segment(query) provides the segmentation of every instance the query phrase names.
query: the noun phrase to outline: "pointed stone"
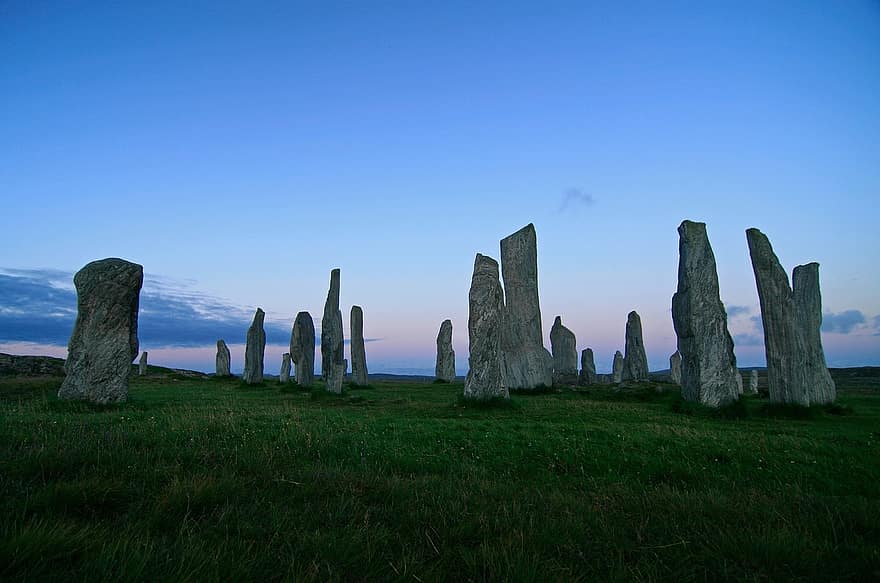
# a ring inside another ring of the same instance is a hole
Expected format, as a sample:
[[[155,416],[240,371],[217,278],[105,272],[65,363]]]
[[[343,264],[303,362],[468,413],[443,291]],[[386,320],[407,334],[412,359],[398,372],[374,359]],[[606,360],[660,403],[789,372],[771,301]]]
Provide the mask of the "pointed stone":
[[[288,353],[284,353],[282,356],[282,363],[279,375],[279,382],[284,384],[288,383],[290,379],[291,365],[291,355]]]
[[[680,352],[677,349],[670,357],[670,382],[677,385],[681,385],[682,381],[682,375],[681,371],[682,365],[682,360]]]
[[[148,360],[148,352],[144,351],[141,355],[139,362],[139,376],[144,376],[147,374]]]
[[[563,325],[560,316],[556,316],[550,335],[553,364],[553,384],[570,385],[577,383],[578,374],[577,361],[576,338],[574,333]]]
[[[761,307],[770,401],[806,406],[833,402],[836,396],[836,389],[826,365],[819,331],[821,324],[821,297],[819,289],[818,264],[812,263],[796,267],[793,273],[794,291],[789,285],[788,277],[773,250],[767,237],[757,229],[751,228],[746,231],[748,244]]]
[[[591,348],[586,348],[581,353],[581,369],[579,375],[579,385],[583,386],[597,384],[597,377],[593,352]]]
[[[365,353],[365,345],[363,331],[363,312],[361,306],[352,306],[350,315],[351,342],[350,347],[352,363],[352,375],[351,384],[358,386],[366,386],[369,384],[368,377],[368,372]]]
[[[717,407],[738,399],[737,371],[732,339],[727,326],[727,315],[720,296],[715,258],[707,236],[706,224],[686,220],[678,227],[679,237],[679,254],[678,287],[672,299],[672,317],[682,361],[682,397],[686,400],[700,403],[712,407]]]
[[[139,296],[143,280],[143,269],[141,265],[115,258],[90,262],[74,275],[74,282],[77,293],[77,316],[68,346],[68,355],[64,367],[66,375],[58,394],[59,399],[84,400],[101,404],[124,402],[127,398],[132,362],[138,354],[139,344],[137,335]]]
[[[313,381],[316,339],[313,319],[308,311],[300,311],[296,317],[292,329],[289,349],[291,357],[295,367],[295,379],[298,385],[304,388],[311,387]]]
[[[452,338],[453,328],[451,320],[447,319],[442,322],[436,341],[437,347],[437,356],[435,370],[436,379],[452,383],[455,379],[455,354],[452,345]]]
[[[623,363],[622,380],[625,381],[631,380],[636,381],[641,381],[648,380],[648,364],[644,346],[641,323],[639,315],[635,311],[631,311],[628,315],[625,337],[625,353]]]
[[[247,384],[257,384],[263,382],[264,370],[264,357],[266,337],[263,325],[265,314],[262,309],[257,308],[253,321],[247,332],[244,365],[244,371],[241,379]]]
[[[502,340],[504,385],[510,389],[533,389],[544,386],[549,387],[552,383],[553,360],[550,354],[543,345],[543,336],[538,292],[537,251],[536,233],[532,223],[501,240],[501,258],[506,302]]]
[[[622,381],[624,362],[624,358],[621,352],[619,350],[615,352],[613,359],[611,382],[617,384],[621,383]]]
[[[469,295],[469,368],[464,387],[464,398],[484,401],[495,398],[510,398],[502,377],[501,341],[504,323],[504,295],[499,279],[498,262],[491,258],[477,253]]]
[[[752,369],[750,373],[748,392],[748,394],[754,395],[758,395],[758,372],[756,369]]]
[[[230,367],[230,352],[224,340],[219,338],[217,341],[217,349],[215,361],[215,376],[222,377],[231,376]]]
[[[342,364],[344,359],[342,314],[339,308],[340,290],[340,271],[338,268],[331,271],[330,286],[324,308],[322,321],[321,340],[322,370],[322,378],[327,381],[331,368],[331,364]]]

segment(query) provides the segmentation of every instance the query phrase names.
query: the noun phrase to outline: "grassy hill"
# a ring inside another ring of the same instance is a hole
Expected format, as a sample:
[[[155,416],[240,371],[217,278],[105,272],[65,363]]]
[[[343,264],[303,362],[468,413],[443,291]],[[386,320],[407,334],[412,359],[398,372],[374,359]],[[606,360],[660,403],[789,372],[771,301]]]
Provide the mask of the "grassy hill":
[[[845,377],[838,406],[811,410],[768,407],[766,399],[750,398],[717,414],[681,401],[673,386],[651,383],[619,391],[603,386],[513,397],[510,406],[480,407],[460,403],[461,385],[385,381],[337,397],[268,382],[262,387],[150,368],[157,376],[133,377],[129,404],[104,408],[57,401],[58,377],[0,377],[0,580],[264,580],[333,581],[372,580],[428,581],[449,580],[877,580],[880,576],[880,396],[875,368]]]

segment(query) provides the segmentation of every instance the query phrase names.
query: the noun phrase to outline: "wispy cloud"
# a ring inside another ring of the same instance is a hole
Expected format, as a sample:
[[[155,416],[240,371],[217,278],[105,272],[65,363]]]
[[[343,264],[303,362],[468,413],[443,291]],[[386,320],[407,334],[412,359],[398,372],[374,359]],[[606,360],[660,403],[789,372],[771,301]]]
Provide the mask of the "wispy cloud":
[[[821,329],[824,332],[846,334],[850,334],[862,325],[867,323],[867,319],[861,311],[852,309],[837,313],[824,313]],[[874,319],[876,325],[877,318]]]
[[[751,308],[747,306],[730,305],[726,307],[726,311],[728,318],[734,318],[741,315],[745,315],[750,313]]]
[[[593,195],[585,192],[578,188],[570,188],[564,192],[557,212],[561,213],[573,208],[593,205],[595,202]]]
[[[758,334],[745,333],[741,334],[733,335],[734,345],[737,346],[762,346],[764,342],[763,336]]]

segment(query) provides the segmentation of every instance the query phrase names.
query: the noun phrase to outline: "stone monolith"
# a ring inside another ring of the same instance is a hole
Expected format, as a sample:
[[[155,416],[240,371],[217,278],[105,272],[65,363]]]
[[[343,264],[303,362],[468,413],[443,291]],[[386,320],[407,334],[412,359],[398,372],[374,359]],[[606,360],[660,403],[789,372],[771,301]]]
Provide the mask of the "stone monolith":
[[[144,376],[147,374],[148,366],[148,351],[143,351],[140,358],[139,363],[139,367],[138,371],[140,376]]]
[[[497,260],[477,253],[469,295],[469,317],[468,321],[469,341],[469,368],[464,387],[464,397],[468,399],[483,400],[510,397],[502,375],[502,363],[501,344],[504,322],[504,295],[499,279],[499,270]]]
[[[215,360],[215,376],[220,377],[231,376],[230,367],[230,352],[224,340],[222,339],[218,339],[216,344],[217,348]]]
[[[581,369],[579,375],[579,386],[592,385],[597,383],[597,377],[593,352],[591,348],[587,348],[581,351]]]
[[[332,363],[332,364],[328,373],[328,377],[326,383],[326,390],[331,393],[340,394],[342,393],[342,387],[345,375],[345,363]]]
[[[452,338],[453,328],[451,320],[447,319],[442,322],[438,334],[436,341],[437,349],[437,354],[435,370],[435,376],[437,380],[448,382],[453,382],[455,379],[455,354],[452,345]]]
[[[617,384],[622,382],[624,359],[623,354],[619,350],[614,353],[612,368],[611,382]]]
[[[143,283],[143,267],[116,257],[90,262],[74,275],[74,283],[77,293],[77,316],[68,346],[68,356],[64,367],[66,376],[58,392],[59,399],[82,400],[103,404],[126,401],[128,392],[128,385],[132,362],[138,354],[139,346],[137,331],[138,325],[139,294]]]
[[[758,372],[756,369],[752,369],[750,373],[748,389],[748,394],[754,395],[758,395]]]
[[[741,373],[737,370],[735,373],[735,377],[737,392],[738,397],[743,394],[743,378]]]
[[[291,355],[288,353],[283,353],[282,358],[282,363],[279,375],[279,382],[284,384],[288,383],[290,379],[291,363]]]
[[[625,334],[625,350],[623,363],[622,380],[643,381],[648,379],[648,366],[646,354],[644,346],[640,317],[636,311],[631,311],[628,315]]]
[[[342,364],[344,359],[342,314],[339,308],[340,292],[340,269],[336,268],[331,271],[330,285],[324,308],[321,333],[322,378],[327,381],[332,364]]]
[[[306,311],[300,311],[296,317],[292,329],[289,350],[295,369],[295,379],[298,385],[305,388],[311,387],[314,375],[315,346],[316,342],[314,323],[310,313]]]
[[[352,374],[351,383],[357,386],[366,386],[369,384],[368,377],[368,371],[365,353],[365,345],[363,331],[363,312],[361,306],[352,306],[350,314],[350,327],[351,341],[350,345]]]
[[[242,376],[242,380],[247,384],[257,384],[263,382],[264,368],[264,357],[266,337],[263,325],[265,314],[261,308],[257,308],[252,323],[247,331],[244,364],[244,370]]]
[[[574,333],[562,324],[561,316],[556,316],[550,334],[551,347],[553,362],[553,384],[566,385],[576,384],[578,377],[578,366],[577,361],[576,338]]]
[[[680,352],[677,349],[670,357],[670,382],[677,385],[681,385],[682,380],[681,377],[682,360]]]

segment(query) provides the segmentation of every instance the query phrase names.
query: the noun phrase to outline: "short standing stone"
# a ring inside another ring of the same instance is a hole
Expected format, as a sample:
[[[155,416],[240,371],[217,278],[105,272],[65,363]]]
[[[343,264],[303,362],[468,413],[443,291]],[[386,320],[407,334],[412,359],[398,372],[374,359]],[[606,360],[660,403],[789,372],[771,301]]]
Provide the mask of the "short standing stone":
[[[758,372],[756,369],[752,369],[750,373],[749,383],[748,390],[748,394],[757,395],[758,393]]]
[[[74,281],[77,292],[77,316],[68,347],[68,356],[64,366],[66,375],[58,394],[60,399],[83,400],[103,404],[126,401],[128,392],[128,384],[132,361],[138,354],[139,345],[137,333],[139,296],[143,280],[143,266],[120,259],[110,258],[89,263],[76,273]]]
[[[342,315],[339,307],[340,295],[340,269],[336,268],[331,271],[330,285],[325,303],[321,327],[322,379],[327,380],[331,370],[331,364],[342,364],[344,359],[343,340],[343,330]]]
[[[215,361],[215,376],[220,377],[231,376],[230,367],[230,352],[224,340],[219,338],[217,341],[217,349]]]
[[[262,309],[257,308],[253,321],[247,332],[244,365],[244,371],[241,379],[247,384],[257,384],[263,382],[264,368],[264,357],[266,337],[263,325],[265,314]]]
[[[365,344],[363,332],[363,312],[361,306],[352,306],[350,314],[351,344],[350,344],[352,372],[351,384],[358,386],[366,386],[369,384],[368,377],[368,372],[365,353]]]
[[[139,376],[144,376],[147,374],[148,360],[148,352],[144,351],[141,355],[139,362]]]
[[[464,387],[464,398],[484,401],[495,398],[509,398],[509,393],[503,382],[501,366],[501,342],[504,312],[504,295],[499,279],[498,262],[491,258],[477,253],[469,295],[469,368]]]
[[[451,320],[447,319],[442,322],[436,341],[437,347],[437,354],[435,370],[436,379],[447,382],[453,382],[455,379],[455,354],[452,345],[453,326]]]
[[[291,364],[291,355],[288,353],[284,353],[282,356],[282,363],[279,375],[279,382],[284,384],[288,383],[290,378]]]
[[[639,316],[636,311],[631,311],[628,315],[625,338],[625,352],[623,364],[622,380],[626,380],[641,381],[648,380],[648,364],[643,339],[641,322]]]
[[[623,355],[619,350],[614,353],[612,368],[611,383],[618,384],[622,382],[624,359]]]
[[[556,317],[550,333],[551,346],[553,361],[553,378],[554,384],[571,385],[577,382],[578,374],[577,361],[576,338],[574,333],[562,324],[561,315]]]
[[[581,353],[581,369],[579,375],[579,385],[592,385],[597,383],[597,377],[593,352],[591,348],[586,348]]]
[[[305,388],[311,387],[314,375],[315,346],[316,342],[314,323],[308,311],[302,311],[297,314],[292,328],[290,344],[290,350],[291,358],[295,366],[295,378],[298,385]]]
[[[680,352],[677,349],[670,357],[670,382],[680,386],[682,381],[681,376],[682,361]]]
[[[743,378],[741,373],[737,370],[735,373],[735,377],[737,389],[737,394],[738,396],[743,394]]]

